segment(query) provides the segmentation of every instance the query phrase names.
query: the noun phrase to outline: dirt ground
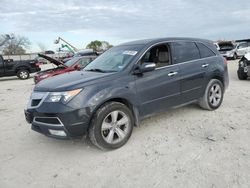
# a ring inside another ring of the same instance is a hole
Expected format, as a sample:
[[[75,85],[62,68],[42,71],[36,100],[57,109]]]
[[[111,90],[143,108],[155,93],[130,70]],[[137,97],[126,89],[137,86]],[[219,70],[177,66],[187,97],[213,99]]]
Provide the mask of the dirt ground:
[[[150,187],[155,187],[226,188],[250,188],[250,81],[239,81],[236,74],[237,61],[229,61],[230,85],[225,95],[223,105],[216,111],[205,111],[194,105],[187,106],[164,113],[145,120],[136,128],[127,144],[118,150],[112,151],[101,151],[90,144],[86,139],[78,140],[57,140],[43,136],[31,130],[24,118],[23,110],[26,106],[27,101],[34,86],[32,79],[22,81],[13,77],[0,79],[0,188],[30,187],[43,188],[98,187]]]

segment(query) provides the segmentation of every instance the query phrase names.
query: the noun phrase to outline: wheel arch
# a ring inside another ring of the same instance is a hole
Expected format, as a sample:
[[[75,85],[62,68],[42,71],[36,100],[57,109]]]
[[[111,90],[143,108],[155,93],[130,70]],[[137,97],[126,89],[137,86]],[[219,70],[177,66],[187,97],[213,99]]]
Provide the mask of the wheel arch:
[[[111,102],[118,102],[123,104],[130,109],[133,115],[135,123],[135,126],[139,126],[140,119],[139,118],[139,112],[137,108],[138,107],[136,107],[127,99],[120,97],[113,97],[115,98],[110,98],[104,101],[98,105],[96,107],[93,111],[91,117],[90,116],[90,121],[91,121],[94,115],[99,108],[105,104]]]
[[[222,75],[216,74],[214,75],[209,79],[211,80],[212,79],[216,79],[220,81],[222,81],[220,82],[224,85],[222,86],[225,87],[224,79]]]
[[[24,70],[28,70],[30,73],[30,68],[26,66],[18,66],[20,67],[16,67],[15,72],[16,73],[21,70],[23,69]]]

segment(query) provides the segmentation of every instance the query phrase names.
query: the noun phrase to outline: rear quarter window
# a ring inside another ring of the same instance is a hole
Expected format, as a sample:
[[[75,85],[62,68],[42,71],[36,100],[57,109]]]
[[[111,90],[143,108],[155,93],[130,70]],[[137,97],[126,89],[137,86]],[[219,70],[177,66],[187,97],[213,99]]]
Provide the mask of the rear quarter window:
[[[196,43],[199,49],[201,58],[205,58],[215,56],[216,55],[213,51],[203,44],[201,43]]]
[[[174,42],[171,44],[172,48],[172,52],[173,60],[174,64],[176,64],[180,63],[194,60],[199,59],[200,59],[200,56],[199,51],[195,43],[193,42],[187,42],[177,41],[179,42]]]

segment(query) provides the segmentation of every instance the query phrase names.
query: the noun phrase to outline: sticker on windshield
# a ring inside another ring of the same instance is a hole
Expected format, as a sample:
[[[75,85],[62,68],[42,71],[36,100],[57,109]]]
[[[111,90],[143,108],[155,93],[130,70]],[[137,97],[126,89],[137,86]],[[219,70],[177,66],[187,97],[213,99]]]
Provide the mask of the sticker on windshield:
[[[133,56],[137,54],[137,51],[124,51],[123,54],[128,55],[129,55]]]

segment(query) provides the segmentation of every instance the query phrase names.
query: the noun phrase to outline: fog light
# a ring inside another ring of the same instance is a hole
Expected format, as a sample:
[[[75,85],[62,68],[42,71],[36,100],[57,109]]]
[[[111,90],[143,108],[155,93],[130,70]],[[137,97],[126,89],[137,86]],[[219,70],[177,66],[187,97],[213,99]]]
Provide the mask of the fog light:
[[[66,136],[66,133],[62,130],[53,130],[49,129],[50,134],[57,136]]]

